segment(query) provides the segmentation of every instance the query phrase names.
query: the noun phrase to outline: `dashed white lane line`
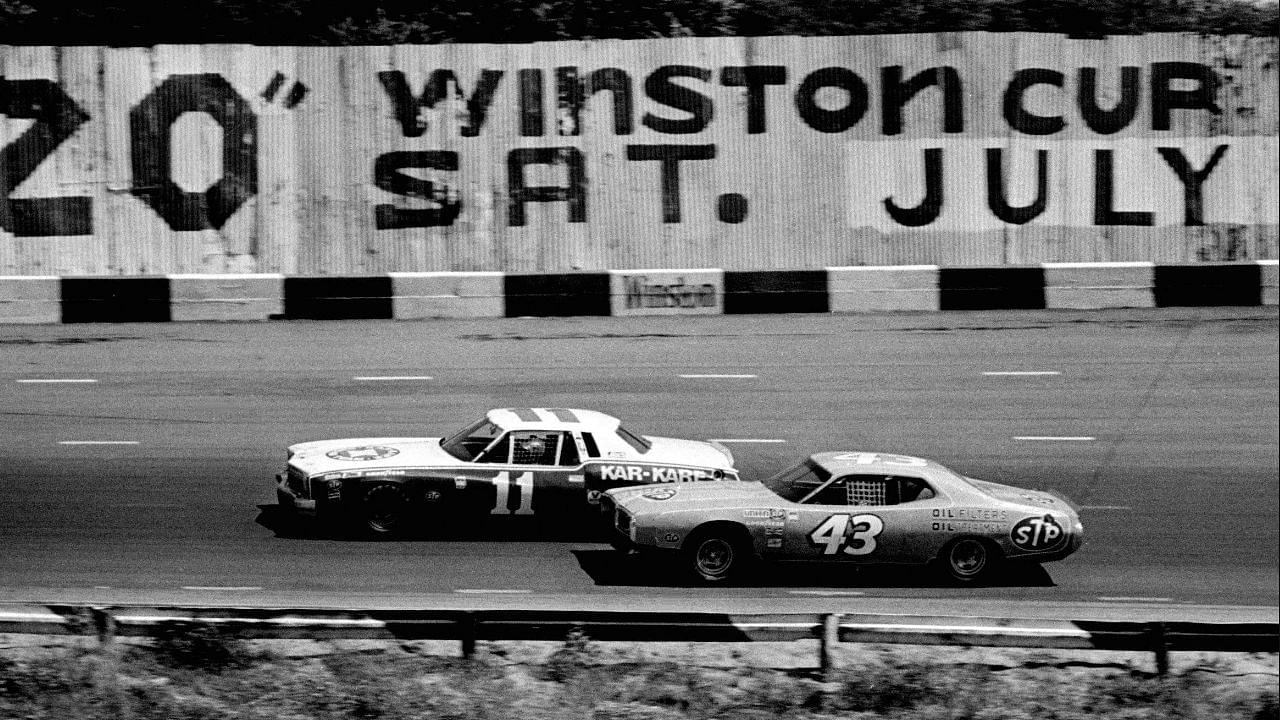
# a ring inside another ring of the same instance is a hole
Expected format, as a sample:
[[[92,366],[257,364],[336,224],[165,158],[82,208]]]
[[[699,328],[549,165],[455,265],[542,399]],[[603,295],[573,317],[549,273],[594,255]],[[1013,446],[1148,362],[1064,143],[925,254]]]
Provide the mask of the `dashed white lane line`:
[[[1098,505],[1090,506],[1086,505],[1080,507],[1081,510],[1100,511],[1129,511],[1133,509],[1131,506],[1105,505]]]
[[[825,597],[858,597],[865,596],[866,593],[858,591],[819,590],[818,590],[789,590],[788,593],[793,595]]]
[[[141,441],[102,440],[66,440],[57,442],[61,445],[138,445]]]
[[[259,586],[181,586],[181,590],[198,591],[259,591],[263,588]]]
[[[1173,602],[1173,599],[1164,597],[1139,597],[1117,596],[1098,596],[1097,600],[1107,602],[1139,602],[1162,603],[1168,603]]]
[[[1061,375],[1061,371],[985,371],[981,374],[985,376],[1005,376],[1020,377],[1043,376],[1054,376]]]
[[[753,379],[759,376],[752,374],[682,374],[678,377],[688,379]]]
[[[497,589],[475,588],[454,589],[454,593],[467,594],[528,594],[532,591],[528,589]]]
[[[418,381],[433,380],[433,376],[355,376],[352,380],[359,381]]]
[[[86,378],[33,378],[29,379],[17,379],[16,383],[33,384],[86,384],[97,383],[98,379]]]
[[[1014,436],[1013,440],[1024,441],[1043,441],[1082,442],[1094,441],[1096,438],[1092,436]]]
[[[786,443],[786,439],[767,439],[745,438],[710,438],[709,441],[723,443]]]

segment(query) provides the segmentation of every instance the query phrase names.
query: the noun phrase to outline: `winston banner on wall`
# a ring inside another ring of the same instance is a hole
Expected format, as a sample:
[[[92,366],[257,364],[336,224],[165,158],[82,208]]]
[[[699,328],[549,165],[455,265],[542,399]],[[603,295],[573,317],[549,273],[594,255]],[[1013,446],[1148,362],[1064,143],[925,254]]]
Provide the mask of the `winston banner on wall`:
[[[1046,34],[955,34],[840,37],[692,38],[533,44],[354,47],[167,46],[133,48],[0,46],[0,274],[296,273],[337,274],[456,270],[557,271],[647,268],[810,269],[830,266],[924,264],[951,266],[1136,260],[1170,262],[1254,260],[1278,257],[1277,39],[1166,34],[1084,40]]]

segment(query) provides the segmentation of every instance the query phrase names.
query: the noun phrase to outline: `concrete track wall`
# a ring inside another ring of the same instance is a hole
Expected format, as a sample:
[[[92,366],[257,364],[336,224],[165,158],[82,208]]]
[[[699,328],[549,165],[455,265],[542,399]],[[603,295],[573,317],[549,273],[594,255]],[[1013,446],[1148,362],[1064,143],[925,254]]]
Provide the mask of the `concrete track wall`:
[[[741,314],[1026,309],[1087,309],[1192,306],[1252,306],[1277,304],[1277,260],[1248,263],[1161,265],[1149,263],[1050,264],[1039,266],[945,269],[934,266],[833,268],[795,272],[656,269],[602,273],[405,273],[344,277],[261,275],[178,275],[131,278],[75,277],[0,277],[0,323],[152,322],[173,320],[374,319]]]

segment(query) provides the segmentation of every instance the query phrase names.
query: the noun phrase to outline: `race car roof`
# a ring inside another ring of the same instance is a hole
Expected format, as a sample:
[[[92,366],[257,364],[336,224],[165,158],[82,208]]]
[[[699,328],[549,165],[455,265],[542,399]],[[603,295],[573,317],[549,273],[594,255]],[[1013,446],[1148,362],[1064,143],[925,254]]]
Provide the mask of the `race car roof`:
[[[615,432],[621,422],[615,417],[596,411],[566,408],[523,408],[517,407],[492,409],[485,415],[489,421],[507,430],[530,429],[566,430],[575,429],[602,432],[606,431]]]
[[[812,454],[810,459],[834,475],[853,473],[882,474],[891,475],[931,469],[948,470],[943,465],[927,459],[899,454],[862,451],[834,451]]]

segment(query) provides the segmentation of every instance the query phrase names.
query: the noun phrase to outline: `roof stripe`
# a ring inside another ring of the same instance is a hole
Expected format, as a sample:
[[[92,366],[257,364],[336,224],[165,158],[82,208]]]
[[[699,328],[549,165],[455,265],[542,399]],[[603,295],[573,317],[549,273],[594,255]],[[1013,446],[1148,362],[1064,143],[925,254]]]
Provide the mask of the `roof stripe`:
[[[558,421],[569,423],[576,423],[580,422],[579,419],[571,410],[562,408],[547,408],[546,410],[554,415]]]
[[[520,421],[527,422],[538,422],[542,420],[533,408],[509,408],[509,410],[515,414]]]

